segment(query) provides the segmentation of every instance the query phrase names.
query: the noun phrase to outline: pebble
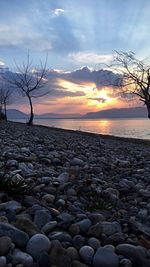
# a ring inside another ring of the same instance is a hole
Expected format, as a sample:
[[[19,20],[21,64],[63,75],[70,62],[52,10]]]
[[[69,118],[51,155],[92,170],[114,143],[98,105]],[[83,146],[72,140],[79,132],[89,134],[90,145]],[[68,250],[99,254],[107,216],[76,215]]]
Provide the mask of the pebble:
[[[0,238],[0,256],[3,256],[7,254],[11,248],[12,247],[12,243],[11,238],[10,238],[7,236],[3,236],[1,237]]]
[[[143,257],[143,252],[141,253],[142,252],[138,249],[139,248],[135,246],[130,244],[121,244],[116,247],[116,253],[119,254],[123,255],[126,258],[131,260],[133,264],[137,266],[141,266],[145,260],[145,257]]]
[[[96,267],[119,267],[119,259],[117,255],[113,252],[110,250],[106,248],[99,248],[96,252],[93,259],[93,266]]]
[[[37,235],[33,235],[30,239],[27,244],[26,250],[28,254],[30,254],[33,258],[37,260],[39,257],[41,252],[47,252],[49,251],[51,247],[51,243],[50,241],[45,235],[41,234],[35,234]]]
[[[84,246],[80,248],[79,253],[81,257],[84,262],[90,265],[92,262],[93,257],[94,253],[94,249],[92,247],[88,246]]]
[[[149,183],[150,175],[150,162],[149,158],[150,150],[149,142],[114,138],[97,135],[36,126],[30,127],[26,125],[13,122],[9,122],[0,124],[0,141],[0,172],[4,172],[3,163],[6,162],[7,174],[14,183],[26,183],[30,190],[24,194],[21,189],[19,195],[14,196],[7,192],[0,192],[0,261],[2,266],[12,267],[12,263],[18,267],[24,267],[23,261],[29,259],[28,266],[33,267],[47,267],[51,266],[70,267],[132,267],[148,267],[150,262],[150,230],[149,226],[150,218],[150,187]],[[19,262],[15,262],[19,257]]]
[[[37,210],[35,213],[34,222],[37,226],[40,230],[47,222],[51,221],[52,217],[51,214],[44,210]]]
[[[0,267],[6,267],[6,265],[7,261],[5,256],[0,256]]]
[[[12,261],[13,265],[21,264],[25,265],[29,265],[28,266],[33,263],[33,259],[31,255],[28,254],[17,249],[15,249],[12,255]]]
[[[100,246],[101,245],[99,240],[96,238],[92,237],[88,239],[88,245],[90,246],[95,250],[97,250]]]
[[[10,224],[4,223],[0,223],[0,236],[6,236],[10,237],[15,244],[19,247],[25,247],[29,239],[29,236],[24,232],[18,229],[12,225]]]

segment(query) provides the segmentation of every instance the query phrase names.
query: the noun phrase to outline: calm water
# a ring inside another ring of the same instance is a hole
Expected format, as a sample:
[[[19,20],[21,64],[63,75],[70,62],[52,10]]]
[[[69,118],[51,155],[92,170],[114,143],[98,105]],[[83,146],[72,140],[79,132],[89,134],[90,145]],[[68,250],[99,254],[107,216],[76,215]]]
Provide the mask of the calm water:
[[[36,124],[67,129],[77,130],[96,133],[112,135],[123,137],[127,137],[145,139],[150,139],[150,120],[148,119],[119,119],[103,120],[97,119],[93,120],[81,119],[35,119],[33,124]],[[16,121],[20,121],[25,122],[25,120],[14,120]]]

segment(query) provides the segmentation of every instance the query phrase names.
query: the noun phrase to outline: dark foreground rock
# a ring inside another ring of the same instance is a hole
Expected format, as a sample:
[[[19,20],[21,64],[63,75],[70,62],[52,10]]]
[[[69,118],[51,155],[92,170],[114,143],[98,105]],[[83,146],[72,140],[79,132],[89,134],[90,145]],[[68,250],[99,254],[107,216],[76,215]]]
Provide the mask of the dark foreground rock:
[[[47,267],[53,266],[68,267],[84,267],[88,266],[97,267],[150,267],[150,142],[107,137],[98,135],[37,126],[33,127],[17,123],[9,122],[0,124],[0,244],[0,267],[22,266]],[[3,176],[11,183],[6,187],[2,182]],[[11,190],[14,186],[16,190],[19,184],[23,185],[19,192]]]

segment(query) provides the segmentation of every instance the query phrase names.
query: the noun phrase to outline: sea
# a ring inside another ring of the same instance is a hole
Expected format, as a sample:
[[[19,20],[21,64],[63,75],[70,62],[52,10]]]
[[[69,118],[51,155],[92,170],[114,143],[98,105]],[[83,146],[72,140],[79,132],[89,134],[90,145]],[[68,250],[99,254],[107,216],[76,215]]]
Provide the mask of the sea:
[[[100,134],[117,136],[122,137],[133,138],[142,139],[146,139],[150,140],[150,120],[145,118],[141,118],[135,119],[136,118],[132,119],[36,119],[34,120],[34,124],[65,129],[77,130],[78,131],[88,132]],[[26,122],[26,120],[16,119],[12,121],[24,122]]]

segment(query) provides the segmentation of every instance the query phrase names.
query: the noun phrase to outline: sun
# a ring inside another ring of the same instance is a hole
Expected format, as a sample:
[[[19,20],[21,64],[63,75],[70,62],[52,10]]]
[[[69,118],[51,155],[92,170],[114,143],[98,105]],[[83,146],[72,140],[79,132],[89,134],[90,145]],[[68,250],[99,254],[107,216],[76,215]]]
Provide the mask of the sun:
[[[97,98],[105,99],[104,100],[105,102],[110,100],[110,97],[109,97],[104,89],[103,89],[97,94]]]

